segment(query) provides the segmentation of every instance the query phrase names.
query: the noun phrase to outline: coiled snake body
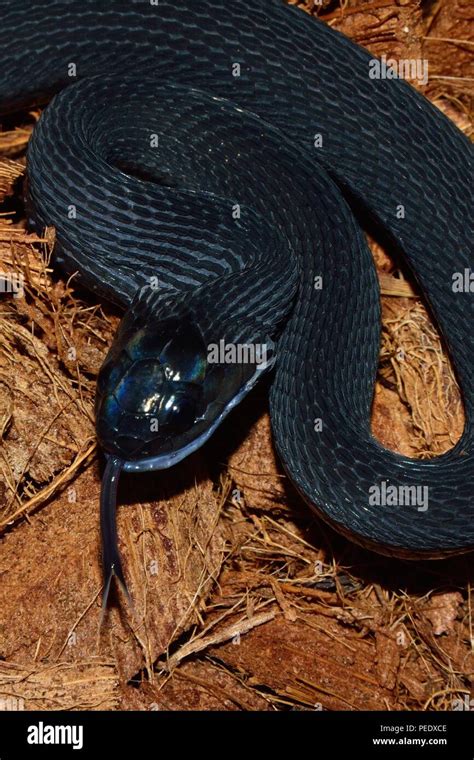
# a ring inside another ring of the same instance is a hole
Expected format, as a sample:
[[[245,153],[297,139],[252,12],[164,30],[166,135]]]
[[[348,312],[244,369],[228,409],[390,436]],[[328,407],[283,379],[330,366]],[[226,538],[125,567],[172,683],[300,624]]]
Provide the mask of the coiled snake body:
[[[170,467],[201,444],[262,374],[258,361],[210,364],[208,346],[263,346],[267,367],[277,363],[271,389],[271,414],[276,446],[290,478],[307,501],[334,526],[356,540],[388,553],[430,557],[474,548],[474,477],[473,294],[453,290],[453,275],[473,268],[469,214],[472,203],[472,149],[467,139],[440,112],[402,80],[369,77],[370,55],[338,33],[277,0],[248,3],[238,0],[167,2],[1,2],[0,103],[2,110],[20,108],[60,92],[44,112],[30,142],[28,154],[29,196],[35,223],[56,227],[56,260],[69,272],[79,271],[83,284],[124,307],[126,314],[98,382],[97,432],[108,457],[103,489],[102,520],[106,572],[123,578],[116,543],[113,507],[119,471]],[[405,256],[423,290],[449,348],[463,393],[466,421],[463,436],[453,449],[432,461],[413,461],[385,449],[371,436],[369,420],[379,345],[379,294],[372,259],[351,208],[363,208]],[[370,492],[381,485],[427,489],[427,504],[371,503]]]

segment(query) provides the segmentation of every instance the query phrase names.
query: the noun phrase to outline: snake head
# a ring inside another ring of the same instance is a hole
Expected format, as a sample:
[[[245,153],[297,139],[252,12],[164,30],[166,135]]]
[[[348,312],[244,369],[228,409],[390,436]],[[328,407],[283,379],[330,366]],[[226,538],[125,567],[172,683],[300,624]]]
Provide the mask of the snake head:
[[[141,471],[167,468],[178,462],[200,446],[211,434],[221,420],[249,389],[259,375],[254,363],[214,361],[208,344],[191,318],[148,319],[145,323],[125,317],[113,345],[99,374],[96,399],[96,424],[99,441],[106,453],[120,458],[124,463],[124,470]]]
[[[96,401],[96,416],[98,437],[105,451],[133,460],[150,453],[152,440],[156,443],[181,434],[190,428],[201,413],[205,362],[205,352],[199,335],[195,329],[184,328],[171,320],[160,325],[153,331],[148,327],[143,327],[130,335],[120,333],[99,374]]]

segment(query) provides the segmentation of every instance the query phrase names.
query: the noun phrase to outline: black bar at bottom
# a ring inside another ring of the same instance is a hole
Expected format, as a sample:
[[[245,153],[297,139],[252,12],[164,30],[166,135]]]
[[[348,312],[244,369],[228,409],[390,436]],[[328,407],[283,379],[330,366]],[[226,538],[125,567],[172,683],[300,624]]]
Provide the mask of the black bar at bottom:
[[[246,755],[261,752],[263,756],[281,757],[289,746],[293,758],[330,752],[339,757],[345,752],[365,757],[450,758],[474,760],[474,713],[467,710],[447,713],[375,712],[340,712],[304,711],[243,713],[191,712],[0,712],[0,760],[14,760],[25,757],[108,757],[112,756],[129,758],[142,753],[155,755],[188,752],[188,758],[195,757],[196,752],[225,757],[238,751]]]

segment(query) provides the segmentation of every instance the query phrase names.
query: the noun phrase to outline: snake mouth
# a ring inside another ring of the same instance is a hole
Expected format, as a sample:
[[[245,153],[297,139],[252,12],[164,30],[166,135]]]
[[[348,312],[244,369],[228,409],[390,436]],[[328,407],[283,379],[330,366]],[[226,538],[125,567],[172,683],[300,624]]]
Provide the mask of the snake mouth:
[[[185,434],[177,438],[169,438],[156,453],[149,455],[143,453],[143,448],[138,442],[134,458],[122,458],[122,469],[126,472],[143,472],[156,471],[168,469],[182,461],[203,446],[211,437],[227,416],[251,390],[259,379],[261,373],[257,371],[240,390],[226,405],[214,404],[211,413],[196,421],[195,426]],[[111,458],[120,456],[117,452],[111,453],[106,454]],[[120,444],[120,438],[113,445]]]

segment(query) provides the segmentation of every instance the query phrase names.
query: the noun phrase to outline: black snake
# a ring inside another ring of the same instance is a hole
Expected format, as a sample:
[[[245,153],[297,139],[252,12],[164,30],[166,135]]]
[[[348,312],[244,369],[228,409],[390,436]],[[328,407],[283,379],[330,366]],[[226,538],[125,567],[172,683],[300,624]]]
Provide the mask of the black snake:
[[[276,364],[271,389],[271,414],[276,448],[294,485],[325,519],[355,540],[386,553],[433,557],[474,549],[474,480],[473,293],[453,288],[453,277],[473,270],[470,215],[472,203],[472,148],[467,139],[444,115],[401,79],[369,77],[372,56],[342,35],[279,0],[188,0],[177,2],[10,2],[1,1],[0,104],[2,111],[21,109],[57,94],[36,127],[28,149],[28,201],[32,223],[56,227],[55,260],[69,273],[78,271],[84,285],[127,310],[98,380],[97,435],[108,457],[102,496],[105,574],[124,580],[116,544],[114,509],[119,471],[167,468],[201,445],[264,371]],[[464,434],[452,450],[434,460],[411,460],[383,448],[370,434],[370,410],[379,349],[380,315],[378,286],[372,259],[356,217],[373,220],[396,249],[403,252],[432,309],[451,354],[463,394],[466,416]],[[405,500],[371,500],[373,492],[405,494]],[[211,362],[210,346],[231,352]],[[242,347],[259,351],[238,357]]]

